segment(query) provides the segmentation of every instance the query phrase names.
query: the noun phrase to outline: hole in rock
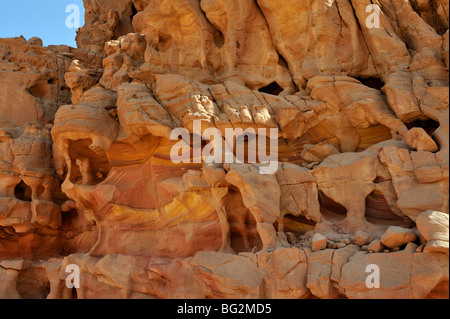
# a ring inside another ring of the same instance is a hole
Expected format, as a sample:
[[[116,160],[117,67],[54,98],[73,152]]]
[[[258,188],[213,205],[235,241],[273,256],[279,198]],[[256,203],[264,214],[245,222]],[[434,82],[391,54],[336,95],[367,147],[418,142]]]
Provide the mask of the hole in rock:
[[[256,222],[252,213],[244,206],[242,196],[239,190],[235,187],[231,186],[228,193],[224,199],[226,212],[228,216],[228,220],[230,227],[230,239],[232,247],[236,253],[245,252],[250,252],[255,246],[258,251],[262,248],[262,243],[256,228]]]
[[[395,214],[390,207],[384,196],[381,192],[374,191],[366,197],[366,204],[365,217],[367,221],[374,224],[394,226],[399,226],[407,228],[413,227],[414,223],[407,217],[402,217]]]
[[[278,65],[279,65],[285,68],[288,68],[288,66],[287,62],[283,56],[279,54],[279,56]]]
[[[274,95],[278,95],[283,91],[283,87],[282,89],[277,82],[273,82],[267,86],[264,87],[259,89],[258,91],[260,92],[269,94]]]
[[[53,84],[54,82],[54,80],[52,79],[48,79],[47,82],[49,84]]]
[[[18,200],[30,202],[32,201],[32,189],[26,184],[22,181],[17,185],[16,186],[14,190],[15,196]]]
[[[384,85],[384,84],[380,79],[371,77],[372,78],[358,78],[356,79],[362,83],[362,84],[366,86],[374,89],[381,90]]]
[[[23,299],[46,299],[46,298],[50,292],[50,284],[45,271],[43,268],[30,268],[20,272],[17,281],[17,290],[20,295]]]
[[[165,34],[161,32],[159,34],[159,41],[156,49],[158,50],[156,51],[164,52],[168,50],[169,49],[172,37],[168,34]]]
[[[328,197],[321,191],[319,191],[319,198],[320,210],[323,217],[328,220],[334,222],[339,222],[345,219],[347,215],[347,209],[343,206],[332,199]]]
[[[138,12],[138,11],[135,6],[136,5],[132,4],[132,14],[130,18],[131,18],[132,21],[134,17]]]
[[[214,33],[214,41],[216,45],[219,49],[223,47],[225,40],[224,36],[221,31],[216,29]]]
[[[76,220],[79,219],[79,215],[76,209],[71,209],[71,210],[67,212],[63,212],[61,215],[62,220],[61,227],[62,230],[67,231],[71,230],[75,228],[78,221]]]
[[[428,135],[432,136],[433,134],[440,125],[440,123],[431,119],[427,120],[418,120],[408,123],[405,124],[409,130],[410,129],[416,127],[420,127],[424,129],[427,133]]]
[[[295,216],[290,214],[286,214],[284,217],[284,232],[290,232],[299,237],[301,236],[309,230],[311,230],[315,228],[316,222],[309,220],[305,217],[303,216]]]
[[[50,94],[49,88],[47,82],[42,82],[44,83],[39,82],[41,83],[37,83],[27,89],[28,92],[33,96],[39,98],[44,98],[49,96]]]
[[[93,185],[98,184],[105,180],[108,174],[111,169],[111,165],[108,160],[107,155],[101,151],[96,153],[89,148],[92,143],[92,139],[79,139],[81,140],[72,141],[69,150],[69,155],[72,161],[72,169],[70,181],[75,184],[84,184],[83,179],[91,181],[86,184]]]

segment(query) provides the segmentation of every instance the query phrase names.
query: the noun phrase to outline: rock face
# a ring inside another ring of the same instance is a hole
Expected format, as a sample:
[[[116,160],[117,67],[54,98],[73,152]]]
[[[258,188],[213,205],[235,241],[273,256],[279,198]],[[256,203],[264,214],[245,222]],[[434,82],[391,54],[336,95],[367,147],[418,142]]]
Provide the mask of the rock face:
[[[64,46],[43,47],[39,38],[0,39],[0,298],[448,298],[449,130],[449,12],[448,1],[394,1],[380,0],[375,8],[369,0],[315,0],[295,1],[265,0],[86,0],[86,24],[77,32],[77,49]],[[79,269],[80,286],[75,289],[65,284],[71,269]]]
[[[443,213],[434,211],[426,211],[418,216],[417,221],[417,226],[421,234],[426,241],[426,244],[424,250],[425,251],[449,253],[449,218],[448,214]]]

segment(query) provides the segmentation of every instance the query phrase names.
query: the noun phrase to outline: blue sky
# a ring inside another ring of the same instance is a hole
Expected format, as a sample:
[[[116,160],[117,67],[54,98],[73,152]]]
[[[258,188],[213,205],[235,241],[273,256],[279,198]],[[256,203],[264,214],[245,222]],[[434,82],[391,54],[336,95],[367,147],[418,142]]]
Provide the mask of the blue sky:
[[[0,38],[11,37],[15,37],[23,35],[27,40],[35,35],[43,40],[44,46],[64,44],[76,47],[75,37],[76,35],[76,28],[67,28],[66,23],[66,19],[71,13],[66,11],[66,7],[71,4],[77,5],[80,10],[80,25],[84,25],[84,9],[82,0],[0,0]]]

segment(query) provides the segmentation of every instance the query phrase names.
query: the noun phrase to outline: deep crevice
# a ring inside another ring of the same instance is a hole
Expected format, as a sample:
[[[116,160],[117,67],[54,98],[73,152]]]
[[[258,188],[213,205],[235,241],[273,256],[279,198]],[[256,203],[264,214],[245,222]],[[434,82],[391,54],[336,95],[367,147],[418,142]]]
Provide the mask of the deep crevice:
[[[134,17],[138,12],[138,11],[135,6],[136,5],[132,4],[132,14],[130,18],[131,18],[131,22],[132,21]]]

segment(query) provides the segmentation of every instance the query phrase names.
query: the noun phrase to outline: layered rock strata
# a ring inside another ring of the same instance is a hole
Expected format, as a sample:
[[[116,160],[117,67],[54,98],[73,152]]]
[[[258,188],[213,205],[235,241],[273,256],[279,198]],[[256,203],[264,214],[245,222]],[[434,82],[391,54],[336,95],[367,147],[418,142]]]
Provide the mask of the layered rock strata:
[[[448,1],[437,1],[376,1],[379,13],[369,0],[305,1],[245,0],[97,0],[85,1],[86,23],[77,33],[77,49],[64,46],[43,47],[40,39],[0,39],[0,298],[435,298],[448,298],[449,130],[449,60]],[[224,137],[230,127],[244,143],[244,148],[231,148],[234,158],[243,158],[242,163],[207,163],[195,150],[208,148],[201,136],[215,129]],[[263,161],[251,161],[255,145],[269,153],[277,151],[276,172],[262,174]],[[179,136],[171,136],[175,129],[187,130],[182,161],[174,163],[170,152],[180,143]],[[74,265],[80,270],[80,288],[66,287],[67,269]],[[368,270],[376,264],[379,275],[379,288],[367,285]],[[375,9],[380,25],[370,28],[366,22]]]

